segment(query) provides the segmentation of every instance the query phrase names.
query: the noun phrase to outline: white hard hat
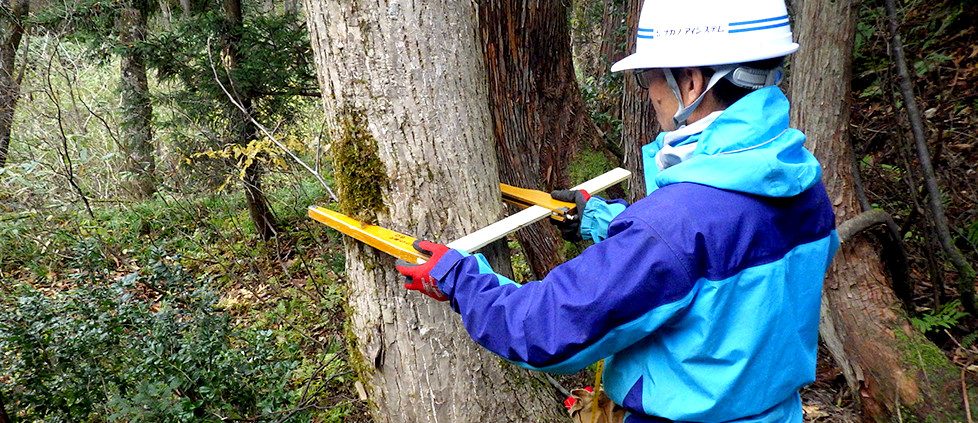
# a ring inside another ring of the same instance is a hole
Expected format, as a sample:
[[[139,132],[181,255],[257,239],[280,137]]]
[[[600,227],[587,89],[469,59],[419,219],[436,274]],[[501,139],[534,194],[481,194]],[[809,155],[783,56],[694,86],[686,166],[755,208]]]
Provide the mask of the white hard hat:
[[[691,67],[742,63],[784,56],[797,50],[798,46],[792,39],[787,10],[783,0],[748,0],[744,1],[724,0],[645,0],[638,24],[636,51],[613,65],[611,71],[645,68],[668,68]]]

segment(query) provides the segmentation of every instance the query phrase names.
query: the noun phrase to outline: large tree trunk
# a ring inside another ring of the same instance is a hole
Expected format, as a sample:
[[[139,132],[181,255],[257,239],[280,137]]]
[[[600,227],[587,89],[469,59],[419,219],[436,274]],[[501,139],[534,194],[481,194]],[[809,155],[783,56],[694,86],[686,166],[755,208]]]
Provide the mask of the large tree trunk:
[[[890,277],[886,274],[877,241],[864,235],[857,235],[854,239],[843,243],[831,267],[823,290],[821,336],[845,375],[853,392],[858,392],[866,419],[886,421],[899,413],[916,415],[919,420],[935,418],[939,421],[964,421],[958,373],[936,346],[929,342],[909,324],[891,287]],[[795,29],[801,48],[792,58],[792,124],[808,134],[808,146],[818,157],[825,171],[823,179],[840,223],[853,218],[862,212],[854,188],[855,169],[848,132],[851,67],[856,10],[852,0],[829,2],[808,0],[794,3],[799,16]]]
[[[121,79],[120,86],[122,120],[120,124],[126,159],[126,169],[129,174],[128,187],[130,194],[136,199],[147,199],[156,191],[155,174],[155,155],[152,134],[152,108],[144,59],[139,44],[145,41],[147,30],[147,17],[149,6],[146,0],[129,0],[124,2],[120,12],[118,26],[120,43],[124,52],[120,58]]]
[[[653,141],[660,130],[647,91],[640,88],[629,70],[624,76],[624,90],[622,94],[622,137],[623,167],[631,171],[634,175],[629,181],[627,194],[629,201],[634,202],[646,196],[646,190],[644,178],[644,169],[641,151],[643,146]],[[636,38],[634,33],[638,27],[638,17],[643,0],[628,0],[627,15],[627,26],[633,30],[628,34],[626,51],[635,51]]]
[[[547,190],[571,186],[567,173],[568,165],[581,150],[588,149],[595,150],[601,147],[600,139],[585,106],[575,77],[570,44],[570,31],[568,21],[568,3],[558,0],[533,0],[526,2],[510,0],[488,0],[480,3],[479,23],[485,42],[485,51],[489,72],[489,95],[502,181],[511,185]],[[516,237],[525,250],[530,268],[537,278],[541,278],[563,259],[557,247],[562,243],[556,231],[544,221],[517,232]]]
[[[277,222],[262,188],[262,166],[260,160],[254,160],[251,164],[247,164],[242,182],[246,197],[246,201],[250,216],[258,234],[266,241],[277,234]],[[229,89],[235,96],[235,100],[244,110],[232,104],[227,105],[231,117],[228,131],[232,142],[244,147],[255,138],[257,131],[251,124],[249,117],[253,106],[254,95],[246,89],[241,89],[239,84],[237,89]],[[243,26],[243,20],[241,0],[224,0],[223,6],[227,25],[223,34],[224,56],[229,75],[234,75],[239,67],[239,51],[238,46]]]
[[[28,16],[30,1],[26,0],[9,0],[4,0],[0,5],[0,12],[5,29],[3,32],[6,36],[0,45],[0,168],[4,168],[7,163],[12,126],[15,108],[20,95],[20,78],[16,70],[16,56],[24,31],[24,19]]]
[[[432,0],[421,2],[377,1],[370,4],[314,0],[305,3],[316,65],[328,118],[342,210],[380,225],[444,243],[489,223],[502,215],[488,101],[486,68],[479,39],[475,3],[455,0]],[[521,370],[479,347],[466,335],[459,318],[447,305],[403,289],[392,258],[347,239],[347,264],[351,351],[361,381],[365,383],[374,417],[379,422],[411,422],[560,421],[559,400],[538,374]]]

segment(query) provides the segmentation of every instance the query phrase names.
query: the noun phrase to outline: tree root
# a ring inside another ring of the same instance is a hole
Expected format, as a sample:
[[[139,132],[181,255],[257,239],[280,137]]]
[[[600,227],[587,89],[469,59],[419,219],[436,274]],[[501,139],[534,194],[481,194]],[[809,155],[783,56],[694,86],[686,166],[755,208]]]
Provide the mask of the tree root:
[[[838,225],[837,232],[841,243],[848,242],[857,235],[877,225],[885,225],[886,231],[879,241],[883,249],[882,256],[883,262],[891,276],[893,291],[902,302],[906,311],[911,315],[916,314],[913,305],[913,287],[909,278],[908,256],[902,240],[899,227],[888,213],[874,209],[870,209]]]

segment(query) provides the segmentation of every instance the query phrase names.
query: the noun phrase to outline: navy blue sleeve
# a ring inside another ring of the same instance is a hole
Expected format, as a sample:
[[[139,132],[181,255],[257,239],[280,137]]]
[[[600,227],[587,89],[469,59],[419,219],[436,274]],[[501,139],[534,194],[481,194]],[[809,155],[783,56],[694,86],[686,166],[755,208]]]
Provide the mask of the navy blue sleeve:
[[[494,272],[481,255],[466,256],[457,252],[442,266],[436,266],[431,275],[439,279],[439,288],[451,298],[451,306],[459,313],[470,336],[486,348],[512,362],[531,369],[559,373],[575,372],[632,344],[645,337],[689,304],[693,282],[687,266],[671,248],[644,222],[619,219],[612,225],[611,236],[587,249],[579,256],[553,269],[544,280],[519,285]]]

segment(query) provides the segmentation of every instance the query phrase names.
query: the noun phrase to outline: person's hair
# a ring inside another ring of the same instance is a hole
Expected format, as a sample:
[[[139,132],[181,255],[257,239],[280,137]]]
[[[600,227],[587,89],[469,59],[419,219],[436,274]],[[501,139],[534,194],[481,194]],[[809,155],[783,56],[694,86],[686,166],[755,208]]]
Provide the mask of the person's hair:
[[[754,91],[753,89],[736,86],[732,82],[725,78],[721,78],[711,89],[715,98],[726,107],[731,105],[748,94]],[[776,57],[762,60],[744,63],[742,65],[761,70],[768,70],[775,69],[783,63],[785,57]],[[710,78],[715,72],[709,67],[702,67],[701,71],[706,79]]]

